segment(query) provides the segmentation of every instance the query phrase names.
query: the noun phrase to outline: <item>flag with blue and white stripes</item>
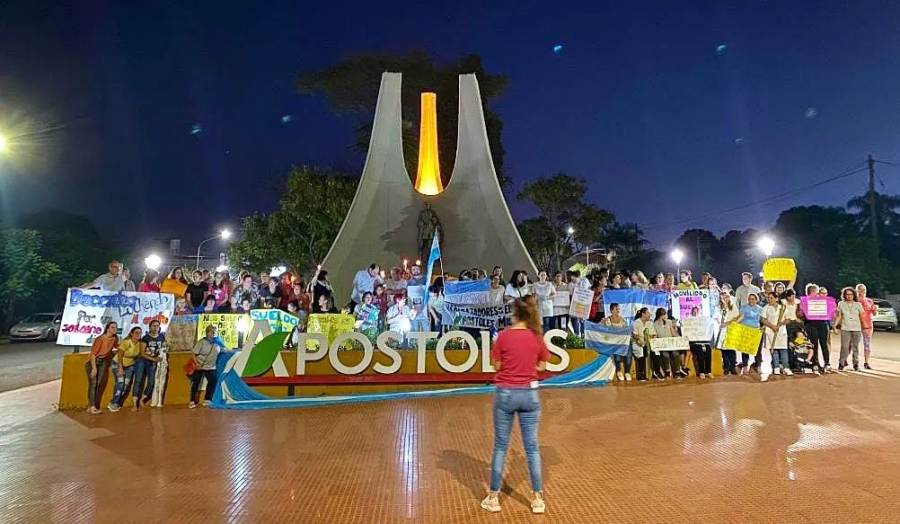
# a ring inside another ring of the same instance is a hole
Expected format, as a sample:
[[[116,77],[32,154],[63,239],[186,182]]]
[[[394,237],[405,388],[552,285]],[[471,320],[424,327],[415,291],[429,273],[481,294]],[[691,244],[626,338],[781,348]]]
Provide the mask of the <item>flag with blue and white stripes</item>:
[[[626,355],[630,348],[632,328],[628,325],[620,327],[609,326],[589,321],[585,321],[585,325],[584,338],[585,346],[596,351],[604,355],[617,355],[621,356]]]
[[[640,289],[608,289],[603,291],[604,310],[607,317],[610,313],[609,308],[611,304],[616,303],[620,305],[621,314],[629,324],[633,321],[635,314],[642,308],[647,306],[653,319],[657,308],[668,309],[668,294],[664,292],[652,291]]]

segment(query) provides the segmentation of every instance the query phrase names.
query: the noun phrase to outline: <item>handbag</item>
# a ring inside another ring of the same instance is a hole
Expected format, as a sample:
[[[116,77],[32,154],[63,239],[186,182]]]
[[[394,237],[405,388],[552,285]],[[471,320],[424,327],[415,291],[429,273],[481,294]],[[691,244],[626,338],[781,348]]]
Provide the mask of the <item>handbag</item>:
[[[197,367],[194,359],[190,358],[186,363],[183,368],[186,375],[190,376],[196,371]]]

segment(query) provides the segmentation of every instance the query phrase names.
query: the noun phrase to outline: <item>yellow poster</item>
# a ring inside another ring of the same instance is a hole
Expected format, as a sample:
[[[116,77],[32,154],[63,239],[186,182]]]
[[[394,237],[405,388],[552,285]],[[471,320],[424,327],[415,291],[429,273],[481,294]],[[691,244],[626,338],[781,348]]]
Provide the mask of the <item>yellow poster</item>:
[[[187,285],[182,283],[177,280],[166,278],[162,283],[160,287],[160,293],[169,293],[173,294],[176,298],[180,298],[185,296]]]
[[[238,349],[240,346],[242,333],[239,332],[239,326],[248,327],[251,325],[248,315],[224,313],[213,313],[211,314],[202,314],[198,315],[197,328],[197,340],[202,339],[205,335],[207,326],[212,325],[217,326],[217,335],[222,341],[227,349]],[[241,324],[241,317],[247,317]]]
[[[754,356],[755,356],[758,350],[762,334],[760,329],[747,326],[743,324],[735,323],[731,323],[727,327],[723,345],[725,349],[731,349]]]
[[[795,281],[797,274],[797,270],[794,260],[789,258],[770,258],[763,264],[763,278],[767,281]]]
[[[354,330],[355,322],[354,316],[349,314],[311,314],[308,319],[307,328],[307,333],[324,333],[330,345],[339,334],[352,331]],[[314,350],[317,344],[313,341],[307,341],[307,349]]]

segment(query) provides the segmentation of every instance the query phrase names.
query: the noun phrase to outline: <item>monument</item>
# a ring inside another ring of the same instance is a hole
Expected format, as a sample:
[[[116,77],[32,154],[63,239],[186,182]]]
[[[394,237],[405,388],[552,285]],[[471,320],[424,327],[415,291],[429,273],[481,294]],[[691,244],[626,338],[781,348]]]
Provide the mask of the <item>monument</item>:
[[[495,265],[503,266],[507,274],[517,268],[536,275],[536,268],[519,235],[498,183],[490,151],[477,79],[474,74],[459,76],[459,111],[456,158],[452,174],[446,188],[442,186],[437,168],[437,141],[433,94],[424,95],[418,172],[415,187],[411,182],[404,163],[402,144],[401,73],[383,73],[367,158],[355,196],[342,226],[323,263],[329,271],[338,302],[347,301],[354,273],[374,262],[387,266],[397,264],[404,259],[414,260],[422,257],[423,241],[426,247],[434,230],[440,231],[443,269],[451,273],[475,266],[489,270]]]

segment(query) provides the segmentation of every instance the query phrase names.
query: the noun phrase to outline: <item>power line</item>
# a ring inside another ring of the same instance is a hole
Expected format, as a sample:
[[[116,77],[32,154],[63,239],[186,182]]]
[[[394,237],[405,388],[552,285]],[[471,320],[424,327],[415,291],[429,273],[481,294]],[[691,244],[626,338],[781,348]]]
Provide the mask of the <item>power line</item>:
[[[742,210],[751,207],[767,203],[791,196],[859,173],[867,170],[866,162],[863,162],[860,168],[858,164],[849,170],[828,178],[818,181],[814,183],[767,197],[729,208],[708,213],[690,218],[672,222],[673,221],[661,222],[644,226],[644,230],[662,226],[672,226],[683,225],[691,223],[701,219]]]

